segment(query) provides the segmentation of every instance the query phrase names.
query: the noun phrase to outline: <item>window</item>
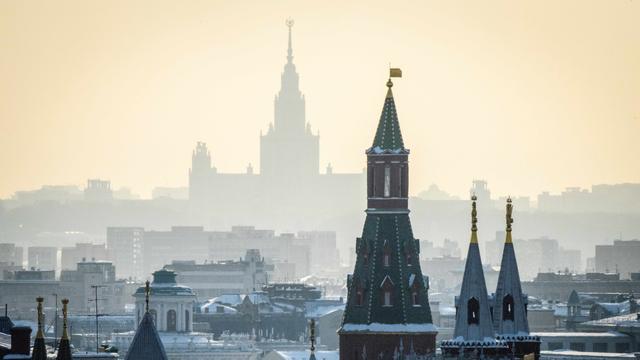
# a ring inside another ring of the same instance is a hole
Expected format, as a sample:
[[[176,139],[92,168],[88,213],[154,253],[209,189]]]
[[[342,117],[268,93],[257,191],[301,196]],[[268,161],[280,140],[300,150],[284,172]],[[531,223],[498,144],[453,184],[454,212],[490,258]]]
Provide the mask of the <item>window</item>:
[[[412,255],[409,253],[407,253],[406,256],[406,260],[407,266],[412,266]]]
[[[384,293],[383,302],[383,306],[392,306],[391,291],[389,290],[385,290]]]
[[[479,302],[476,298],[472,298],[468,300],[467,308],[468,316],[468,324],[478,324],[479,322]]]
[[[176,314],[175,310],[169,310],[167,313],[167,322],[166,331],[169,332],[175,332],[176,330]]]
[[[602,353],[608,352],[608,344],[606,343],[593,343],[593,352],[604,352]]]
[[[412,299],[412,305],[415,306],[419,306],[419,293],[417,289],[413,289],[411,297]]]
[[[503,299],[503,315],[502,313],[503,320],[509,320],[513,321],[514,319],[514,308],[513,310],[514,303],[513,296],[512,298],[511,294],[507,294]]]
[[[368,265],[369,261],[369,257],[368,252],[365,252],[363,255],[363,260],[365,265]]]
[[[389,197],[390,195],[390,170],[391,170],[389,166],[387,166],[385,167],[384,176],[384,197]]]
[[[549,342],[548,345],[548,350],[552,351],[557,350],[559,350],[563,348],[563,343],[561,342]]]
[[[185,327],[184,331],[189,332],[190,330],[190,320],[189,311],[187,310],[185,310]]]
[[[389,267],[390,265],[390,254],[385,252],[385,254],[383,256],[383,264],[385,267]]]
[[[629,343],[616,343],[615,346],[616,352],[621,353],[627,353],[631,350],[630,349]]]
[[[586,343],[578,342],[571,342],[569,346],[570,350],[576,351],[580,351],[584,352],[586,347],[585,344]]]

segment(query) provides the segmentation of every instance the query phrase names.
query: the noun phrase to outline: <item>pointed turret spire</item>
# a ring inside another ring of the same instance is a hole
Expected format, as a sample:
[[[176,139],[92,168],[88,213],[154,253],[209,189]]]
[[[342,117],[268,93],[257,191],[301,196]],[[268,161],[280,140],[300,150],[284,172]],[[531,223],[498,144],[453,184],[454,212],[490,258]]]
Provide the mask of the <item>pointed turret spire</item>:
[[[526,312],[527,298],[522,292],[518,267],[512,240],[512,226],[513,220],[512,215],[513,209],[512,200],[508,197],[506,205],[506,233],[500,271],[495,296],[495,302],[493,310],[494,326],[497,333],[502,335],[507,334],[529,334],[529,329]]]
[[[391,77],[402,77],[400,69],[390,69],[390,77],[386,85],[388,88],[375,136],[371,147],[366,153],[398,153],[409,152],[405,149],[401,132],[394,99],[392,90],[393,84]]]
[[[45,344],[43,323],[44,321],[43,309],[43,305],[44,297],[37,297],[37,316],[38,328],[34,345],[32,353],[32,360],[46,360],[47,357]]]
[[[460,296],[456,298],[456,324],[454,334],[455,338],[461,337],[465,340],[483,340],[494,336],[490,310],[482,263],[479,250],[477,232],[477,220],[476,195],[471,198],[472,202],[471,221],[471,235]]]
[[[63,330],[61,340],[59,346],[57,355],[56,360],[72,360],[71,350],[70,345],[70,341],[68,335],[68,307],[69,299],[62,299],[63,309],[62,308],[63,316]]]

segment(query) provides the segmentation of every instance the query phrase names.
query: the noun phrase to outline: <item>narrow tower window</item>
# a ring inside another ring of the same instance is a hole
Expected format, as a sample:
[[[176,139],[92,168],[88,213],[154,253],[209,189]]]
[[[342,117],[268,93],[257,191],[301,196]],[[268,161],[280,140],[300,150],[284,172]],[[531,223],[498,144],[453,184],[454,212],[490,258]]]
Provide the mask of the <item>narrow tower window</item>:
[[[514,302],[513,297],[509,294],[503,298],[503,320],[514,320],[514,308],[513,310]]]
[[[475,298],[474,297],[468,300],[467,308],[468,307],[467,311],[468,315],[468,324],[478,324],[479,322],[479,314],[480,306],[479,301]]]
[[[392,306],[391,296],[391,292],[390,290],[386,290],[384,291],[383,306]]]
[[[364,292],[362,288],[359,285],[356,291],[356,305],[358,306],[362,306],[364,303]]]
[[[385,167],[384,176],[384,197],[389,197],[390,195],[390,181],[391,175],[390,177],[391,170],[389,166],[387,166]]]
[[[385,267],[389,267],[390,265],[390,255],[387,253],[386,252],[383,256],[383,264]]]
[[[420,305],[419,300],[419,294],[418,289],[414,288],[412,292],[412,304],[413,306],[417,306]]]

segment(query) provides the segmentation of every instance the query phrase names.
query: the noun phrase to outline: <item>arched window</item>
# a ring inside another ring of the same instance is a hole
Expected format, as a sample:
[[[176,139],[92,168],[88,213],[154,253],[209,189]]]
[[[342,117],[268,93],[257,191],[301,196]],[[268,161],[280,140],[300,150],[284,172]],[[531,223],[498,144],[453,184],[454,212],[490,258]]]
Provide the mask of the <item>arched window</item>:
[[[189,332],[190,330],[190,320],[189,311],[187,310],[185,310],[185,327],[184,331]]]
[[[411,297],[412,299],[412,304],[413,306],[417,306],[420,305],[419,298],[419,292],[417,288],[413,288],[412,291]]]
[[[383,256],[383,264],[385,267],[389,267],[390,265],[390,254],[386,252],[385,252]]]
[[[363,260],[365,265],[368,265],[369,261],[369,256],[368,251],[365,251],[363,255]]]
[[[469,299],[467,305],[468,320],[468,324],[478,324],[479,322],[479,316],[480,306],[479,302],[476,298],[472,297],[474,298]]]
[[[503,299],[503,303],[502,307],[503,311],[502,314],[503,320],[514,320],[514,300],[511,294],[507,294]]]
[[[406,260],[407,266],[412,266],[413,258],[411,253],[407,253],[406,256]]]
[[[176,311],[174,310],[170,310],[168,311],[167,312],[167,320],[166,331],[169,332],[175,332],[176,330]]]

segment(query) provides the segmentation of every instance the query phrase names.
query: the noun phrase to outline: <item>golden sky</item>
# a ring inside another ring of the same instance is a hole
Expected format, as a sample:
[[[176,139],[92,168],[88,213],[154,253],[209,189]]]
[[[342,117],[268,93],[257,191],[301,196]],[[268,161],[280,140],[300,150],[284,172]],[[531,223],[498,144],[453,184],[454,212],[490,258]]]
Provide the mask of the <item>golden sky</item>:
[[[265,130],[273,116],[273,100],[286,57],[286,17],[294,17],[294,57],[307,101],[307,119],[320,134],[322,172],[329,161],[337,172],[359,172],[365,164],[364,149],[370,145],[382,105],[389,62],[403,69],[405,77],[395,82],[394,92],[405,142],[412,151],[412,194],[434,183],[458,196],[466,196],[472,178],[486,179],[494,194],[534,195],[546,189],[556,193],[567,186],[589,186],[595,183],[640,182],[640,0],[512,1],[325,1],[65,0],[59,1],[1,0],[0,13],[0,197],[46,184],[84,184],[87,178],[110,178],[114,187],[127,186],[146,197],[154,186],[186,186],[191,152],[197,141],[207,141],[216,167],[223,172],[243,172],[248,162],[258,169],[260,129]]]

